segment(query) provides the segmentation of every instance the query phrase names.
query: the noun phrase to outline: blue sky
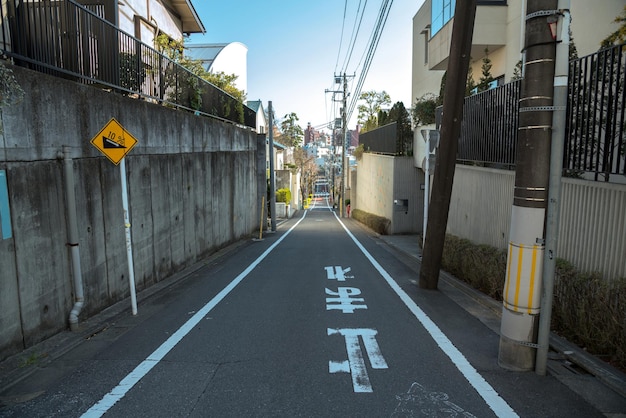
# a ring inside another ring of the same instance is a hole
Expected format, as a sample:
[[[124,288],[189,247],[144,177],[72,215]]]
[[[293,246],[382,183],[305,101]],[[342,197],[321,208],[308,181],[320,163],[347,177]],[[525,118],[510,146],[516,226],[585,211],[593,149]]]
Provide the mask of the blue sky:
[[[325,90],[340,90],[340,86],[334,84],[334,74],[346,69],[347,74],[357,73],[354,81],[348,85],[353,92],[363,69],[363,58],[383,0],[194,0],[193,4],[206,29],[205,35],[193,35],[187,43],[216,43],[241,42],[247,46],[248,100],[262,100],[266,109],[268,101],[272,101],[277,119],[293,111],[298,115],[300,124],[304,129],[309,121],[314,127],[339,117],[339,103],[332,103],[332,94],[326,94]],[[411,105],[411,77],[412,19],[424,0],[394,0],[375,54],[361,91],[388,91],[393,102],[402,101],[408,109]],[[359,7],[365,10],[350,61],[344,66]],[[349,124],[350,129],[355,129],[357,113],[356,109]],[[344,9],[346,14],[342,41],[342,25],[344,21]]]

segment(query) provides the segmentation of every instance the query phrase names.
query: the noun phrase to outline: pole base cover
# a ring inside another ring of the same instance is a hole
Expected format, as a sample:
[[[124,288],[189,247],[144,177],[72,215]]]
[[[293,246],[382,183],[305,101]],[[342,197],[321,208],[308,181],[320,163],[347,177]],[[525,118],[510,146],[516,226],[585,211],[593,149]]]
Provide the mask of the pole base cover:
[[[501,367],[508,370],[517,371],[529,371],[534,370],[536,355],[536,346],[538,326],[538,315],[530,315],[525,313],[514,312],[503,306],[501,325],[501,334],[499,348],[498,362]]]

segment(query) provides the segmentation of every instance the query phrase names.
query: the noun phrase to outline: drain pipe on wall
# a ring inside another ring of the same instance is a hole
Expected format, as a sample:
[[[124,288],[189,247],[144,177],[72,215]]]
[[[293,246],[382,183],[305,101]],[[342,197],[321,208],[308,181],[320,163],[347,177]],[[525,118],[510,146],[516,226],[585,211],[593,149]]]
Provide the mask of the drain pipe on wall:
[[[84,305],[84,296],[78,239],[78,232],[76,208],[75,189],[74,172],[71,147],[67,146],[63,146],[62,154],[64,165],[64,169],[66,196],[68,240],[67,244],[70,249],[71,255],[72,273],[74,285],[74,297],[75,303],[69,315],[69,323],[71,331],[78,331],[79,326],[78,321],[78,317]]]

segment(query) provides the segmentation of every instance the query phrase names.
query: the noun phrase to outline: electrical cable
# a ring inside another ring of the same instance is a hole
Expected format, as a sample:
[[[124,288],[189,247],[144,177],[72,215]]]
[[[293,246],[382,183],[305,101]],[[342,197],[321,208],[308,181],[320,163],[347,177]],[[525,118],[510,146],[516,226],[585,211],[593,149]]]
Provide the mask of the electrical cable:
[[[373,34],[372,38],[362,70],[354,93],[346,114],[347,120],[351,119],[353,113],[368,72],[382,34],[382,32],[386,23],[393,0],[385,0],[381,6],[378,19]]]
[[[342,25],[340,40],[340,43],[336,60],[335,68],[335,72],[336,72],[340,55],[341,54],[341,50],[343,38],[343,34],[345,25],[347,8],[347,4],[348,0],[345,0],[344,7],[344,13]]]
[[[355,18],[355,23],[353,27],[353,31],[351,41],[349,48],[349,52],[346,56],[341,72],[345,73],[349,64],[353,52],[355,47],[358,36],[360,30],[367,5],[367,0],[365,0],[362,11],[360,7],[361,3],[360,1]],[[361,10],[361,15],[357,26],[356,22],[357,17],[358,19],[359,10]]]

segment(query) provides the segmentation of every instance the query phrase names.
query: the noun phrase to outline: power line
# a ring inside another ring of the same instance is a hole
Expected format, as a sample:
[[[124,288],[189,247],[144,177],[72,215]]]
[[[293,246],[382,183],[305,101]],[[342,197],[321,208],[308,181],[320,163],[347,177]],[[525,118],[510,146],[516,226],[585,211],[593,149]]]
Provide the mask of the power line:
[[[344,13],[341,32],[340,43],[337,56],[335,68],[335,72],[336,72],[340,54],[341,54],[341,49],[342,45],[344,28],[346,19],[347,3],[348,0],[345,0],[344,7]]]
[[[383,30],[386,23],[393,0],[385,0],[381,6],[377,22],[372,34],[372,36],[363,67],[355,90],[347,112],[347,120],[350,120],[359,97],[368,72],[375,53]]]
[[[355,18],[355,23],[353,27],[353,31],[351,40],[351,44],[349,47],[349,53],[347,53],[346,58],[342,67],[342,71],[340,71],[345,73],[348,67],[353,52],[355,47],[358,36],[365,12],[367,5],[367,0],[365,2],[362,9],[360,8],[361,2],[359,4]],[[359,14],[359,10],[361,10],[361,15],[357,26],[356,21]]]

